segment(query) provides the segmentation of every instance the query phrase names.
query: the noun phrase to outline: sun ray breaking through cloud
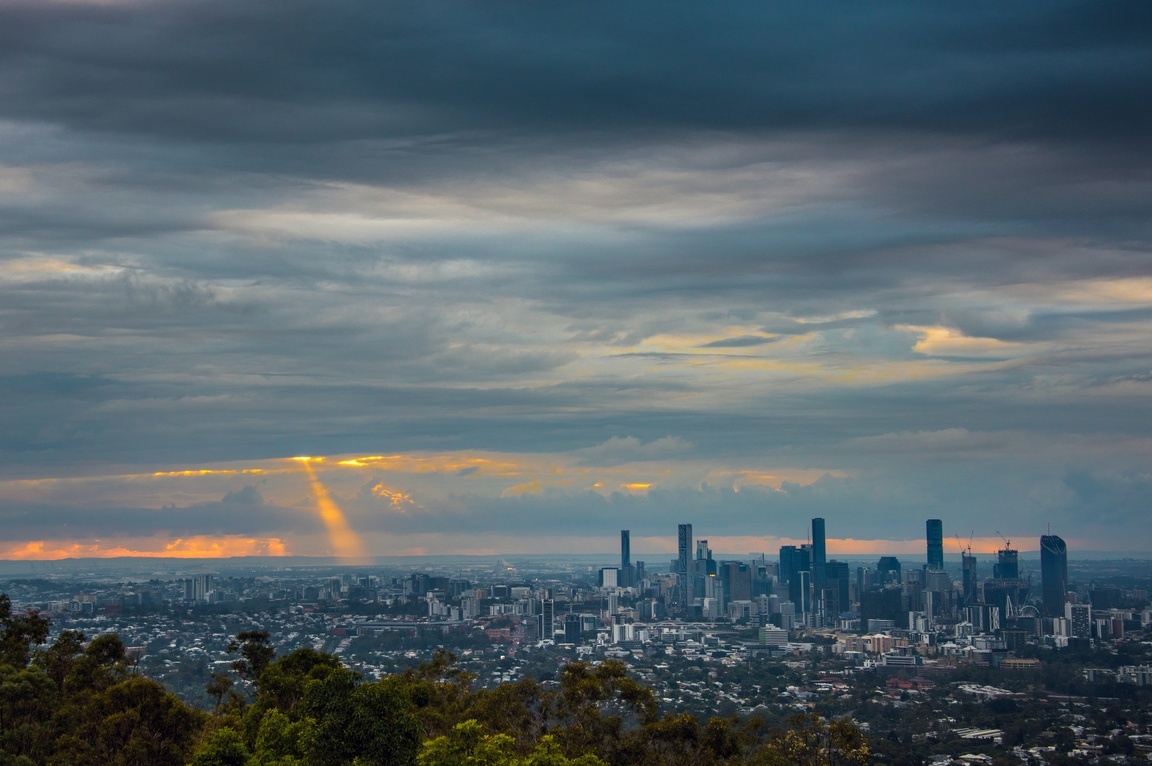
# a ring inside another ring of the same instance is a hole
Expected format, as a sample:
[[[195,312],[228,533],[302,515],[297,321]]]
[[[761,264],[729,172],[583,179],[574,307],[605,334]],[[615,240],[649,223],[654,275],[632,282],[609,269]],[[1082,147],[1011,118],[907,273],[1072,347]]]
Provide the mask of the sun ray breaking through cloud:
[[[308,478],[318,514],[325,527],[333,549],[333,554],[349,564],[361,564],[369,561],[369,556],[364,542],[348,523],[345,514],[332,499],[326,487],[320,482],[312,465],[313,462],[319,462],[323,458],[298,457],[293,459],[302,465]]]

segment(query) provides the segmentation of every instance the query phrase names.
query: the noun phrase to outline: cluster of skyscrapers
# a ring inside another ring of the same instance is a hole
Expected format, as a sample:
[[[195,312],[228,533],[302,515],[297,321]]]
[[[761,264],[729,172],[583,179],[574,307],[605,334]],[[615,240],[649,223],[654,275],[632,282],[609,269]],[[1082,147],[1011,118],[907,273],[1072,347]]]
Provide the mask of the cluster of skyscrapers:
[[[1059,536],[1047,534],[1040,539],[1042,598],[1033,598],[1031,579],[1021,577],[1018,554],[1009,540],[997,553],[991,577],[979,581],[976,556],[969,549],[961,551],[960,583],[945,570],[943,522],[939,519],[928,519],[925,526],[926,564],[904,568],[894,556],[881,557],[875,566],[850,566],[848,562],[828,558],[825,518],[813,518],[806,544],[781,546],[776,565],[764,560],[716,561],[706,539],[694,540],[692,524],[678,525],[678,557],[671,562],[672,582],[664,602],[667,615],[685,620],[758,616],[762,622],[787,629],[794,627],[927,628],[940,623],[970,623],[978,633],[1015,627],[1038,633],[1043,626],[1074,635],[1071,624],[1078,613],[1068,586],[1067,546]],[[632,562],[629,530],[621,530],[621,567],[602,573],[602,585],[642,588],[648,583],[642,562]]]

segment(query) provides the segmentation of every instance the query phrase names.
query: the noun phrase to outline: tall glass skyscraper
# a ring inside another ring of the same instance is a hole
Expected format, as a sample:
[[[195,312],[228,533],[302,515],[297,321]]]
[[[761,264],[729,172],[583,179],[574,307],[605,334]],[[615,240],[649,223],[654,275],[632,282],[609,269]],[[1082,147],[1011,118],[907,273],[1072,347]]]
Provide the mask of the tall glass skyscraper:
[[[928,569],[944,569],[943,537],[942,524],[941,519],[927,519],[926,524],[927,563]]]
[[[778,578],[779,582],[791,584],[795,570],[795,554],[799,550],[796,546],[786,545],[780,548],[779,555]]]
[[[692,585],[692,555],[693,533],[691,524],[678,524],[678,552],[677,571],[678,581],[677,585],[679,605],[684,612],[689,611],[694,595]]]
[[[635,571],[631,563],[630,542],[630,530],[621,530],[620,534],[621,546],[621,558],[620,573],[618,582],[621,587],[631,587],[636,585]]]
[[[1065,611],[1064,605],[1067,597],[1068,585],[1067,550],[1065,541],[1057,535],[1041,535],[1040,545],[1043,603],[1046,617],[1062,617]]]
[[[826,585],[826,551],[825,520],[821,518],[813,518],[811,522],[812,540],[812,559],[811,563],[812,577],[812,583],[818,595]]]
[[[962,552],[962,576],[963,598],[965,606],[977,603],[979,599],[978,590],[977,557],[970,553],[970,547],[968,552]]]

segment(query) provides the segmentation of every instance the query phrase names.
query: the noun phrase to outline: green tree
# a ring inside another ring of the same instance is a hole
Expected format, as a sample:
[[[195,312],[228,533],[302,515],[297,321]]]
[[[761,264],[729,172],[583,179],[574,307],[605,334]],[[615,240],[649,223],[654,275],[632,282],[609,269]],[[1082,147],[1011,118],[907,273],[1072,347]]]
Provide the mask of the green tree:
[[[294,721],[279,710],[273,709],[266,712],[261,720],[256,738],[251,766],[295,766],[304,762],[304,751],[305,743],[311,740],[314,723],[310,717]]]
[[[226,674],[218,673],[213,673],[205,688],[206,693],[214,700],[214,712],[219,712],[225,698],[233,688],[234,682]]]
[[[55,752],[46,762],[51,766],[183,766],[190,756],[194,742],[206,719],[206,714],[191,708],[151,679],[135,675],[101,689],[83,689],[71,695],[56,712],[55,721],[63,733],[55,742]]]
[[[32,762],[41,763],[51,751],[56,735],[56,730],[51,724],[52,717],[58,703],[59,689],[41,668],[15,668],[11,666],[0,666],[0,753],[10,757],[24,756],[31,758]]]
[[[555,738],[550,735],[544,735],[530,754],[520,762],[525,766],[609,766],[606,762],[594,754],[587,753],[573,758],[569,758],[565,756]]]
[[[554,713],[561,727],[555,732],[568,755],[593,752],[606,757],[620,747],[626,721],[650,724],[657,720],[657,703],[652,691],[627,676],[626,666],[617,661],[608,661],[594,667],[580,662],[567,664],[561,671],[560,686]]]
[[[213,731],[196,751],[188,766],[247,766],[249,759],[249,754],[239,733],[230,727],[222,727]]]
[[[485,705],[490,694],[486,691],[474,692],[470,689],[475,677],[455,667],[456,657],[450,652],[438,648],[429,662],[420,664],[417,668],[406,670],[402,675],[389,677],[383,682],[396,685],[412,704],[425,736],[437,736],[449,733],[456,724],[471,718],[479,719],[496,730],[511,733],[511,728],[499,724],[496,720],[504,713],[517,718],[524,724],[522,708],[517,708],[512,699],[505,699],[498,705]],[[504,697],[509,696],[500,691],[507,685],[501,685],[497,690]],[[484,710],[475,710],[480,705]]]
[[[6,664],[19,668],[26,667],[29,662],[33,645],[43,644],[49,635],[50,621],[29,608],[24,615],[13,615],[11,602],[7,594],[0,594],[0,664]]]
[[[867,740],[857,726],[848,720],[838,720],[827,723],[815,713],[796,715],[791,720],[788,729],[775,735],[755,753],[751,762],[757,766],[855,766],[869,763],[870,753]]]
[[[419,727],[408,700],[396,685],[377,683],[364,684],[356,673],[342,668],[332,672],[325,678],[308,682],[301,708],[302,713],[315,722],[306,743],[306,761],[317,766],[340,766],[351,763],[361,766],[409,766],[415,762],[421,739]]]
[[[103,690],[127,677],[128,667],[126,648],[117,634],[107,634],[92,640],[82,652],[70,661],[64,681],[65,691],[72,694],[88,691]]]
[[[260,693],[256,703],[262,710],[275,708],[295,717],[297,708],[304,695],[308,681],[323,679],[342,666],[337,657],[308,648],[301,648],[283,656],[268,664],[259,677]]]
[[[473,718],[455,725],[448,735],[443,735],[427,741],[422,746],[417,762],[421,766],[517,766],[513,738],[505,734],[486,734],[482,725]]]
[[[50,648],[38,653],[33,660],[33,664],[42,667],[58,688],[63,689],[65,680],[70,672],[74,661],[83,651],[86,638],[82,632],[71,630],[65,630],[60,633]]]
[[[701,754],[701,727],[696,717],[686,712],[668,714],[647,723],[640,729],[630,732],[613,758],[614,762],[667,766],[692,766],[709,761]]]
[[[546,734],[526,756],[517,756],[513,738],[505,734],[487,734],[478,720],[470,719],[454,726],[450,733],[425,741],[417,761],[419,766],[608,766],[603,760],[592,754],[585,754],[572,759],[565,756],[559,745],[552,736]]]
[[[339,659],[332,655],[319,652],[309,648],[302,648],[280,657],[268,665],[261,674],[258,699],[243,712],[243,731],[248,748],[254,748],[263,722],[270,711],[280,711],[291,723],[302,719],[300,707],[308,682],[323,679],[341,667]]]
[[[262,674],[275,657],[275,651],[270,642],[270,634],[264,630],[252,630],[239,633],[235,639],[228,644],[228,653],[239,653],[240,657],[232,662],[232,667],[239,677],[258,688],[259,680]]]
[[[551,695],[533,679],[523,679],[516,682],[503,683],[493,689],[481,689],[473,693],[466,693],[467,715],[476,719],[489,731],[508,734],[515,740],[517,752],[528,752],[545,733],[547,725],[546,717],[551,706]],[[442,720],[459,719],[458,710],[466,705],[446,705],[442,710]],[[446,730],[441,722],[441,728],[429,730],[433,733],[442,733]],[[421,720],[429,720],[425,713]]]

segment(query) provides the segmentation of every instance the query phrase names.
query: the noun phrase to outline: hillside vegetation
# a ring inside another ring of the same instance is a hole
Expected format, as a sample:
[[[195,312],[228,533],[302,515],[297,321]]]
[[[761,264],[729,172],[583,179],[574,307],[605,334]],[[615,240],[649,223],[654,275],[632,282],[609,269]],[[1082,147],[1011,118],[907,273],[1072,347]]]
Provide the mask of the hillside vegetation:
[[[241,632],[233,643],[235,675],[215,674],[207,689],[215,704],[211,711],[193,709],[154,680],[139,674],[118,635],[103,635],[90,641],[80,632],[64,631],[48,646],[49,622],[35,613],[13,614],[7,595],[0,596],[0,766],[184,766],[659,766],[861,764],[870,761],[867,740],[850,721],[827,722],[813,714],[795,717],[786,730],[769,730],[760,719],[713,718],[703,722],[685,713],[659,714],[653,691],[629,677],[622,662],[570,663],[553,684],[527,680],[476,690],[472,677],[454,667],[454,656],[441,650],[417,669],[368,682],[331,655],[304,648],[276,657],[265,631]]]

